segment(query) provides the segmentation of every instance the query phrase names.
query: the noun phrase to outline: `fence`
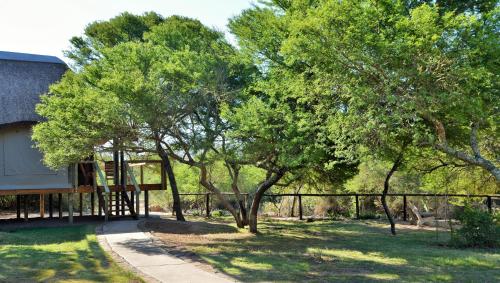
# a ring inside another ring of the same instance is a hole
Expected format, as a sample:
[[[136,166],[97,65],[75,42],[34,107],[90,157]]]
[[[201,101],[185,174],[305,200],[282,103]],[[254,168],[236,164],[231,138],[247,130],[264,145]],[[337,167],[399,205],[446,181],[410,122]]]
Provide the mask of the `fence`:
[[[403,220],[408,221],[408,197],[428,197],[445,198],[449,197],[468,198],[481,198],[485,199],[486,205],[491,214],[493,211],[493,199],[500,199],[500,194],[439,194],[417,193],[391,193],[386,196],[395,197],[403,197]],[[328,194],[318,194],[296,193],[292,193],[288,194],[265,194],[264,196],[273,198],[290,196],[288,197],[297,197],[298,201],[299,219],[303,220],[303,212],[302,197],[349,197],[354,198],[356,214],[356,218],[360,219],[360,197],[381,197],[383,194],[365,193],[350,193]],[[180,193],[181,196],[205,196],[205,214],[208,218],[210,216],[211,208],[210,202],[211,198],[214,194],[212,193]],[[244,198],[244,203],[248,206],[247,202],[249,194],[247,193],[241,193]],[[222,193],[225,195],[234,197],[234,193]]]

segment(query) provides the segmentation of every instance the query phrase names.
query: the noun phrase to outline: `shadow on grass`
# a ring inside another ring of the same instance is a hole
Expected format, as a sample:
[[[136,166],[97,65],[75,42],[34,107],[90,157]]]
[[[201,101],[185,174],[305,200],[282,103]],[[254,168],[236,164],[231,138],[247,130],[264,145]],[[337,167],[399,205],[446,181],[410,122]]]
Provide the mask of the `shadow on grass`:
[[[175,234],[186,235],[184,234],[197,235],[213,234],[222,233],[234,233],[238,232],[238,229],[232,226],[225,224],[214,223],[199,221],[189,221],[183,222],[167,219],[152,219],[147,221],[144,225],[145,229],[163,233]]]
[[[73,227],[37,229],[21,229],[11,233],[0,234],[1,241],[0,252],[0,282],[29,282],[70,280],[81,281],[110,282],[110,276],[106,272],[110,265],[106,255],[95,239],[92,226],[71,226]]]
[[[408,281],[467,281],[494,282],[500,280],[500,255],[497,250],[486,252],[479,250],[461,250],[438,246],[435,233],[428,231],[414,231],[401,229],[396,237],[390,236],[388,229],[377,222],[314,222],[314,223],[266,221],[260,225],[261,235],[236,240],[224,239],[201,243],[189,243],[188,248],[194,251],[220,271],[226,273],[239,280],[247,282],[268,281],[387,281],[395,280]],[[442,234],[441,238],[444,242],[447,238]]]

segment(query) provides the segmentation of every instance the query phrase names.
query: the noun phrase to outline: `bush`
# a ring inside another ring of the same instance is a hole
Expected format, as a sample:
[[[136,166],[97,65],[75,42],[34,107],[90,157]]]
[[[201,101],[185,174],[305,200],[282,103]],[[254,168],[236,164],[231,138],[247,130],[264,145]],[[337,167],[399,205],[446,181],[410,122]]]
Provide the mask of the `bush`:
[[[229,212],[227,212],[223,210],[215,210],[211,212],[211,216],[214,217],[223,217],[229,215]]]
[[[462,227],[452,233],[451,244],[455,246],[466,247],[495,247],[500,245],[500,218],[498,214],[496,215],[474,208],[466,206],[463,211],[456,216],[460,222],[461,226]]]
[[[380,217],[381,216],[377,214],[372,212],[369,212],[365,213],[360,213],[359,218],[361,220],[366,220],[379,219]]]

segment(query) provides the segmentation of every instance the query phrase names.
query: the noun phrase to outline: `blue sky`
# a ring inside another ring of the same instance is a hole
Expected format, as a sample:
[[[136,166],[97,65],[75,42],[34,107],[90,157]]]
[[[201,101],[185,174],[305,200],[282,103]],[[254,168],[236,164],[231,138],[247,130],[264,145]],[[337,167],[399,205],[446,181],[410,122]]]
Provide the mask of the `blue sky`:
[[[31,53],[57,56],[66,61],[61,52],[69,47],[68,40],[73,36],[82,34],[84,28],[88,23],[98,20],[105,20],[115,16],[122,12],[126,11],[136,14],[140,14],[147,11],[154,11],[166,16],[177,14],[198,19],[208,26],[227,32],[226,26],[228,19],[240,13],[243,9],[251,7],[255,0],[0,0],[0,51],[7,51]]]

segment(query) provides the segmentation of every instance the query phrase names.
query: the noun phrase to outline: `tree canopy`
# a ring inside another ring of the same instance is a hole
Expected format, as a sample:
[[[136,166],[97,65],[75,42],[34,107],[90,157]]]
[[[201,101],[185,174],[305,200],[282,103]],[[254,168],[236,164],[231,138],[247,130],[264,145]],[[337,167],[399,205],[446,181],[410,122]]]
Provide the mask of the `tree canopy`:
[[[229,44],[222,33],[206,27],[197,20],[176,16],[165,18],[152,12],[137,16],[125,13],[106,22],[94,22],[86,28],[84,36],[71,39],[73,47],[67,54],[77,65],[75,72],[70,72],[44,96],[37,111],[48,120],[35,126],[33,138],[45,155],[45,162],[54,168],[89,156],[98,147],[108,146],[139,152],[154,152],[164,160],[178,210],[180,205],[171,160],[197,168],[201,186],[219,196],[240,227],[249,224],[252,232],[257,232],[257,215],[264,193],[281,180],[307,180],[307,174],[341,187],[360,171],[366,175],[367,165],[379,171],[380,166],[386,167],[382,202],[391,220],[385,201],[392,175],[404,169],[406,175],[397,177],[409,184],[441,168],[474,168],[464,175],[479,177],[487,173],[497,188],[500,179],[498,114],[499,104],[499,8],[496,1],[380,1],[274,0],[263,1],[230,20],[229,27],[239,43],[237,48]],[[249,213],[242,201],[232,205],[222,194],[221,183],[210,179],[208,168],[221,165],[225,168],[231,190],[241,199],[240,172],[247,165],[262,171],[261,180],[250,190],[253,200]],[[417,167],[424,176],[412,175]]]

